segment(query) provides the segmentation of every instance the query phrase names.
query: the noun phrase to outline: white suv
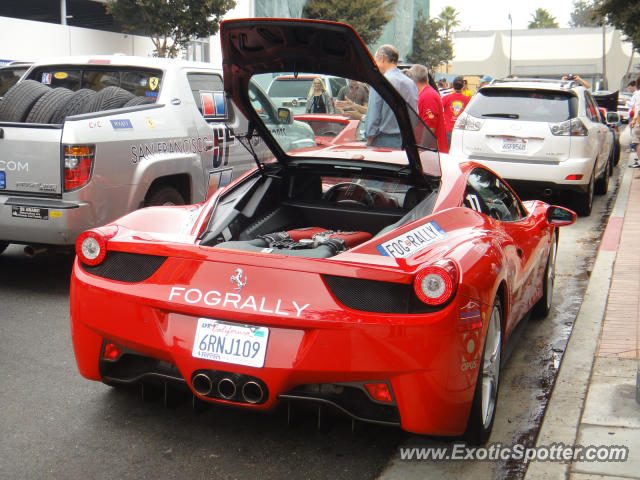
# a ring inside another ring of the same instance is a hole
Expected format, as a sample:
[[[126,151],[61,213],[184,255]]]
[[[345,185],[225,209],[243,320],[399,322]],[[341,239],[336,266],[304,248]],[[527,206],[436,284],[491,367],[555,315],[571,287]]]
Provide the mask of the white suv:
[[[533,79],[507,79],[496,81],[480,89],[457,120],[453,132],[450,152],[488,166],[501,176],[520,193],[548,197],[560,191],[571,191],[574,208],[579,214],[587,216],[591,213],[594,192],[602,194],[607,192],[610,170],[609,165],[613,160],[613,142],[609,127],[602,122],[597,105],[588,90],[573,81]]]

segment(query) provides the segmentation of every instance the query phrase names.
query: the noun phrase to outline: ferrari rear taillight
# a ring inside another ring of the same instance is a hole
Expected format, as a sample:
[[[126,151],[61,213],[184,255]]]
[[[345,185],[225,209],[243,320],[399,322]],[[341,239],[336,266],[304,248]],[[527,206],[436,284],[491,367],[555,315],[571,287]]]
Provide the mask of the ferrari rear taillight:
[[[77,189],[82,187],[88,183],[91,177],[93,163],[95,150],[94,146],[70,146],[68,145],[64,147],[64,190],[69,191]]]
[[[75,250],[80,261],[86,265],[93,266],[100,264],[105,258],[107,250],[107,241],[117,233],[117,227],[104,227],[101,229],[89,230],[82,233],[76,241]]]
[[[450,300],[456,292],[459,279],[459,271],[457,266],[452,260],[444,260],[428,266],[420,270],[416,275],[414,281],[414,290],[419,299],[426,304],[435,306],[444,304]]]

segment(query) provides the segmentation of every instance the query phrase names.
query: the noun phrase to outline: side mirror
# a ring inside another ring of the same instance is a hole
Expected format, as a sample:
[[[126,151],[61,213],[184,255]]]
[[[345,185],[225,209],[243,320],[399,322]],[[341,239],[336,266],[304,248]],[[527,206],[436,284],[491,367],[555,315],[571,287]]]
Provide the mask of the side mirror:
[[[620,123],[622,121],[618,112],[607,112],[606,120],[607,124],[611,125],[615,125]]]
[[[280,107],[282,108],[278,108],[277,113],[278,119],[278,123],[288,125],[293,123],[294,119],[290,109]]]
[[[556,206],[550,206],[547,211],[547,215],[546,219],[548,224],[555,227],[567,226],[573,224],[576,219],[576,213],[571,210],[562,207]]]

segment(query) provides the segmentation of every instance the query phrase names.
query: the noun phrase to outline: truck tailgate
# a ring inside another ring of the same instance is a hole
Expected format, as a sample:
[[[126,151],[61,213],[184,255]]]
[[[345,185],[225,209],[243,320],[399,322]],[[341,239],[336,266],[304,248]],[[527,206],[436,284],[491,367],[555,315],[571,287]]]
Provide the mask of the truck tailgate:
[[[53,128],[0,124],[0,194],[25,194],[41,197],[56,197],[62,194],[62,164],[61,147],[62,127]]]

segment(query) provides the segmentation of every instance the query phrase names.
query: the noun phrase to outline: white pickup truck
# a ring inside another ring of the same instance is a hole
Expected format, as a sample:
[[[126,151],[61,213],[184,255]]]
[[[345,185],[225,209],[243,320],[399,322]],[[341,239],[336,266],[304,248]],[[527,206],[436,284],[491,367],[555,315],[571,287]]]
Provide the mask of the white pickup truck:
[[[68,57],[35,63],[18,83],[8,90],[0,102],[0,254],[10,243],[25,244],[25,253],[32,255],[52,246],[65,247],[72,245],[81,231],[111,221],[133,210],[149,205],[197,203],[205,200],[210,193],[255,165],[247,146],[260,157],[271,156],[265,145],[239,141],[233,134],[238,130],[247,131],[246,120],[224,96],[221,70],[209,64],[167,59],[114,55],[91,57]],[[262,104],[264,115],[272,118],[273,129],[295,148],[315,146],[313,132],[308,125],[295,121],[286,109],[277,109],[258,86],[253,85],[252,101]]]

